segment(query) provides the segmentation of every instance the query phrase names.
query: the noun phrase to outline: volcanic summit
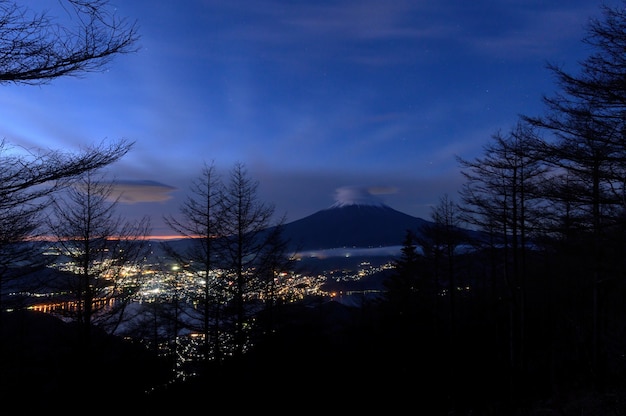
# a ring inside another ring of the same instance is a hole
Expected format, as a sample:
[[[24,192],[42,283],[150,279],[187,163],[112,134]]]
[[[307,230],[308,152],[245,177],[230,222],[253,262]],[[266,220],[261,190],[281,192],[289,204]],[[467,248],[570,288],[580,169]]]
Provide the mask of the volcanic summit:
[[[336,193],[336,202],[328,208],[317,212],[311,215],[284,225],[283,235],[296,250],[319,250],[350,247],[361,248],[367,248],[393,246],[401,245],[407,230],[412,230],[416,232],[429,221],[400,212],[388,206],[375,196],[365,190],[357,188],[340,188]]]

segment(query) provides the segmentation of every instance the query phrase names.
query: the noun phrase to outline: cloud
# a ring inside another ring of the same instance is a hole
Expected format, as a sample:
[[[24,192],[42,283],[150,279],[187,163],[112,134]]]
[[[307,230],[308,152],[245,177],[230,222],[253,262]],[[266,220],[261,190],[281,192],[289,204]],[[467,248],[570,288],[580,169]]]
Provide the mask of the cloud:
[[[171,193],[177,189],[177,188],[154,181],[148,180],[123,180],[113,182],[112,196],[119,197],[119,202],[129,204],[152,202],[163,202],[172,198]]]
[[[346,186],[335,189],[335,206],[360,205],[383,205],[383,200],[376,196],[378,195],[390,194],[396,192],[395,188],[389,187],[367,187]]]
[[[372,187],[366,188],[368,192],[373,195],[385,195],[394,194],[398,192],[398,191],[397,187],[389,186],[374,186]]]

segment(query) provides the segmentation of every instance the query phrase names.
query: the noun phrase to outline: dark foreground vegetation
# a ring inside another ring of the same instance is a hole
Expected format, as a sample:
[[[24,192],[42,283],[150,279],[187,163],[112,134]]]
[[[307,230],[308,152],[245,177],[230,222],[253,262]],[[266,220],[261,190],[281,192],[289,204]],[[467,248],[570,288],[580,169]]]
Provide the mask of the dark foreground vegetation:
[[[2,349],[0,356],[1,389],[5,406],[26,406],[31,410],[51,411],[71,408],[76,400],[89,402],[93,408],[137,410],[142,414],[153,411],[194,411],[201,402],[219,408],[236,405],[240,410],[290,412],[295,408],[322,411],[384,412],[407,411],[417,414],[442,415],[626,415],[626,391],[623,349],[602,366],[603,377],[592,375],[588,344],[576,337],[576,330],[551,326],[558,318],[549,315],[550,304],[538,305],[530,312],[524,366],[515,369],[509,355],[506,314],[498,313],[475,299],[465,298],[459,302],[459,315],[454,330],[442,320],[435,325],[424,316],[400,318],[377,300],[353,308],[333,301],[314,300],[283,306],[275,317],[276,330],[259,338],[255,346],[240,358],[199,365],[196,375],[172,382],[172,363],[167,358],[158,357],[143,346],[117,337],[94,333],[90,358],[77,359],[84,351],[76,326],[39,312],[25,311],[5,313],[2,317]]]
[[[603,335],[593,344],[593,305],[584,250],[566,262],[554,252],[549,257],[535,251],[527,253],[527,278],[523,284],[526,308],[522,322],[519,305],[510,298],[511,288],[500,274],[490,275],[485,269],[494,253],[478,251],[454,256],[453,274],[459,287],[454,297],[449,295],[449,263],[437,268],[431,259],[419,254],[409,232],[395,268],[352,284],[333,283],[334,290],[384,288],[378,297],[363,297],[351,306],[322,297],[312,297],[296,302],[278,304],[257,314],[255,335],[242,355],[191,362],[185,378],[174,377],[176,356],[159,353],[141,343],[93,330],[89,348],[85,348],[83,329],[74,323],[65,323],[49,315],[26,310],[3,313],[1,322],[0,387],[7,400],[27,400],[31,409],[66,409],[76,398],[102,404],[108,409],[126,409],[194,411],[199,403],[208,402],[217,407],[237,405],[238,410],[291,412],[294,407],[323,411],[405,411],[433,415],[626,415],[626,344],[623,282],[616,282],[601,292]]]

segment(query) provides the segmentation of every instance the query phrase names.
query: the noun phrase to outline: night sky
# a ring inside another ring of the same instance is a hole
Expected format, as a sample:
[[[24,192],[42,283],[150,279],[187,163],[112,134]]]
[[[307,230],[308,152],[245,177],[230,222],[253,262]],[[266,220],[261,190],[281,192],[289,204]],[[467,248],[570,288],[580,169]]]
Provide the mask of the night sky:
[[[48,148],[72,151],[106,140],[126,139],[136,143],[128,155],[108,169],[123,191],[119,212],[131,219],[144,214],[152,216],[153,236],[171,233],[163,223],[162,215],[175,214],[204,164],[213,162],[224,173],[241,161],[258,184],[259,199],[275,206],[277,215],[293,221],[352,198],[372,196],[401,212],[428,219],[432,208],[445,193],[454,199],[463,179],[456,158],[477,158],[494,133],[510,131],[520,114],[537,115],[546,111],[540,99],[556,89],[553,75],[545,68],[548,62],[562,65],[567,71],[578,73],[578,63],[590,53],[582,41],[589,18],[601,17],[600,0],[385,1],[327,1],[303,2],[242,0],[172,1],[116,1],[116,15],[138,23],[140,39],[136,53],[116,56],[105,71],[57,79],[44,86],[4,86],[0,99],[0,135],[12,144],[30,149]],[[50,16],[67,19],[57,2],[40,0],[25,2],[36,11],[49,10]]]

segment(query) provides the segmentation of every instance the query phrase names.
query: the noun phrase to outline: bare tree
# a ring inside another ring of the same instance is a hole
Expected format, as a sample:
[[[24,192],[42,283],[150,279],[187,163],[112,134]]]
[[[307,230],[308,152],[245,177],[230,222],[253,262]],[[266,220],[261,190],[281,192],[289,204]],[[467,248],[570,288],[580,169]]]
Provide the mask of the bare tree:
[[[539,160],[543,143],[532,126],[521,121],[506,136],[498,132],[491,137],[492,141],[484,147],[484,156],[471,161],[459,158],[466,181],[460,193],[464,203],[462,207],[464,219],[480,229],[482,237],[479,242],[489,259],[485,264],[491,281],[489,298],[495,317],[502,303],[508,311],[509,365],[512,370],[509,382],[511,395],[518,393],[520,379],[514,379],[513,375],[526,371],[526,308],[529,243],[537,244],[539,229],[543,227],[551,209],[550,205],[545,203],[542,192],[551,169]]]
[[[38,254],[39,248],[35,242],[27,244],[27,240],[37,237],[43,219],[41,216],[42,210],[49,202],[47,198],[66,187],[79,175],[87,171],[107,166],[125,155],[131,148],[133,143],[123,140],[117,142],[90,147],[78,154],[51,150],[25,153],[13,152],[13,148],[5,141],[0,141],[0,216],[0,308],[4,308],[5,300],[3,294],[28,273],[39,268],[44,263]]]
[[[10,83],[40,85],[62,76],[80,76],[85,73],[104,69],[114,56],[136,51],[136,44],[139,38],[137,24],[116,16],[106,0],[59,0],[59,5],[68,14],[68,21],[74,26],[68,26],[52,19],[47,11],[35,12],[12,1],[0,1],[0,83]]]
[[[179,240],[163,243],[164,253],[176,263],[176,287],[169,301],[169,310],[174,312],[182,335],[189,332],[196,335],[186,360],[192,366],[200,360],[206,365],[221,364],[226,357],[241,356],[253,329],[271,332],[274,310],[281,297],[286,295],[281,291],[290,259],[286,256],[287,245],[282,236],[282,220],[272,227],[270,223],[274,208],[259,202],[255,194],[258,183],[250,179],[242,164],[236,164],[230,172],[229,181],[225,184],[213,163],[205,165],[199,178],[192,183],[190,197],[181,205],[178,216],[170,215],[163,219],[177,233],[183,237]],[[180,336],[178,342],[191,342]]]
[[[191,193],[179,209],[179,216],[166,216],[164,220],[174,231],[187,240],[185,244],[164,243],[165,252],[179,265],[178,287],[185,292],[183,297],[196,307],[182,307],[178,313],[181,326],[202,335],[202,356],[204,360],[221,361],[223,353],[220,342],[220,331],[221,309],[225,301],[225,280],[218,267],[215,241],[218,236],[218,225],[223,193],[223,186],[214,164],[204,164],[200,177],[193,182],[190,188]],[[181,285],[181,278],[187,283]]]
[[[458,205],[447,196],[449,195],[445,194],[439,199],[439,203],[433,208],[431,213],[432,225],[425,226],[422,231],[425,235],[431,237],[431,241],[435,243],[434,248],[445,261],[444,271],[442,274],[448,285],[449,309],[449,318],[453,328],[457,317],[456,307],[459,283],[457,280],[458,271],[456,262],[458,253],[456,252],[460,246],[468,241],[467,231],[462,227],[462,220],[461,211]]]
[[[236,163],[232,169],[221,202],[219,233],[220,254],[223,262],[221,267],[226,271],[229,291],[229,310],[233,325],[233,355],[237,358],[242,356],[248,341],[249,330],[252,326],[251,318],[261,310],[260,295],[264,290],[264,284],[269,280],[262,273],[268,269],[266,262],[275,260],[269,253],[280,246],[276,244],[276,236],[267,230],[271,228],[275,207],[259,200],[257,194],[258,183],[250,178],[243,163]]]
[[[101,168],[118,160],[130,151],[134,143],[123,139],[112,143],[103,143],[85,148],[79,154],[54,150],[28,150],[26,154],[12,151],[16,148],[11,146],[4,140],[0,142],[0,159],[2,163],[0,170],[0,211],[12,209],[20,207],[37,211],[45,201],[41,198],[48,196],[70,184],[74,178],[86,172]]]
[[[84,174],[67,192],[63,197],[55,199],[52,206],[53,213],[47,222],[60,256],[55,266],[66,273],[56,283],[68,296],[64,305],[57,313],[80,324],[82,338],[85,346],[89,348],[92,329],[97,327],[112,335],[117,332],[128,317],[127,308],[134,300],[143,283],[142,263],[149,247],[148,240],[150,225],[149,217],[145,217],[137,222],[127,222],[115,212],[120,195],[114,194],[114,182],[106,181],[104,176],[91,171]]]
[[[261,329],[265,335],[270,335],[274,333],[277,322],[277,317],[280,307],[285,301],[291,297],[293,293],[291,279],[291,273],[294,269],[296,259],[294,255],[295,251],[289,253],[289,247],[290,241],[284,238],[283,232],[284,228],[285,218],[278,220],[278,224],[267,229],[266,243],[259,262],[258,274],[260,287],[259,292],[264,305],[263,313],[259,320],[262,327]]]

